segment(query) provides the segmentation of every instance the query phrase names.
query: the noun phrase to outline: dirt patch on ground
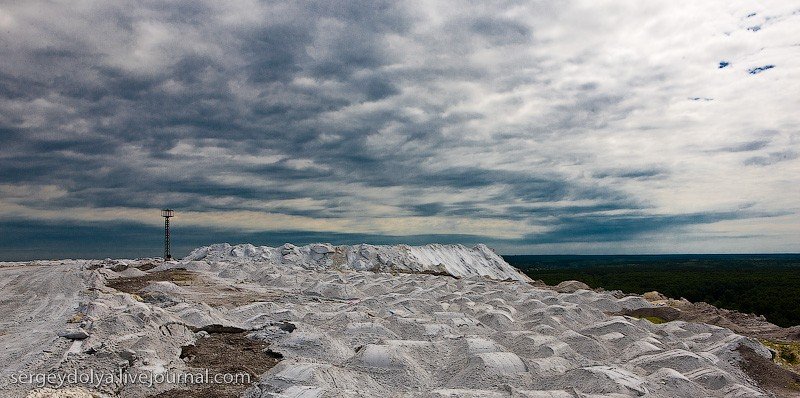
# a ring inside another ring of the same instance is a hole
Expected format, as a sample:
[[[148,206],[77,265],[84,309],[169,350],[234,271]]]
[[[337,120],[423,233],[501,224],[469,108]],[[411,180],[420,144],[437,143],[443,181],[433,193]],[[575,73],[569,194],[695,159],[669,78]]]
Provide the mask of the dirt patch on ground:
[[[211,333],[207,337],[198,339],[195,345],[182,347],[181,357],[191,369],[191,371],[202,373],[208,370],[209,378],[219,375],[235,379],[235,382],[216,384],[194,384],[190,386],[185,386],[155,395],[153,398],[230,398],[239,397],[254,382],[258,381],[259,376],[277,364],[281,358],[280,354],[270,351],[267,343],[247,338],[245,333]]]
[[[759,355],[749,347],[742,345],[737,350],[742,357],[741,367],[747,374],[763,388],[774,393],[779,397],[800,397],[800,375],[783,368],[772,361]]]
[[[449,277],[455,279],[460,279],[460,278],[449,273],[445,271],[427,270],[411,271],[413,270],[392,270],[391,273],[394,274],[420,274],[438,276],[442,276]]]
[[[152,269],[157,267],[157,266],[161,265],[161,263],[153,262],[148,262],[141,264],[138,268],[139,270],[144,271],[148,271]]]
[[[205,277],[201,274],[181,268],[177,268],[163,271],[151,272],[146,275],[135,277],[126,277],[107,280],[106,286],[110,287],[123,292],[140,295],[141,290],[147,287],[150,283],[167,281],[183,287],[190,287],[191,296],[187,299],[198,302],[204,302],[212,306],[231,308],[261,301],[270,301],[282,296],[280,292],[259,292],[215,281]],[[141,294],[142,299],[147,302],[155,303],[159,300],[147,294]]]
[[[655,297],[655,300],[647,300],[656,305],[656,308],[643,308],[618,312],[611,315],[625,315],[639,318],[648,317],[657,317],[668,321],[679,320],[689,322],[704,323],[727,328],[739,334],[754,338],[779,342],[800,342],[800,325],[787,328],[783,328],[767,321],[765,317],[752,314],[748,314],[716,307],[707,303],[701,302],[692,303],[684,299],[679,300],[671,299],[663,299],[659,292],[650,292],[651,298]]]
[[[174,389],[152,396],[152,398],[228,398],[239,397],[253,383],[258,381],[260,375],[277,364],[282,356],[269,350],[268,343],[247,338],[245,332],[237,328],[230,328],[217,325],[210,325],[197,329],[203,331],[206,337],[198,337],[195,345],[182,347],[181,357],[190,369],[188,373],[201,376],[204,382],[182,385],[178,386]],[[206,303],[213,306],[237,306],[270,299],[276,296],[218,283],[202,274],[179,268],[164,271],[150,272],[146,275],[106,280],[106,286],[126,293],[140,295],[146,301],[156,299],[141,291],[153,282],[170,282],[176,285],[189,288],[182,299]]]
[[[177,268],[168,270],[149,273],[146,275],[135,277],[127,277],[108,280],[106,283],[107,286],[126,293],[135,294],[147,286],[152,282],[164,281],[168,281],[180,286],[187,286],[197,282],[197,274],[183,269]]]
[[[637,309],[623,312],[621,314],[639,318],[658,318],[668,322],[681,319],[681,311],[671,307],[645,307]]]

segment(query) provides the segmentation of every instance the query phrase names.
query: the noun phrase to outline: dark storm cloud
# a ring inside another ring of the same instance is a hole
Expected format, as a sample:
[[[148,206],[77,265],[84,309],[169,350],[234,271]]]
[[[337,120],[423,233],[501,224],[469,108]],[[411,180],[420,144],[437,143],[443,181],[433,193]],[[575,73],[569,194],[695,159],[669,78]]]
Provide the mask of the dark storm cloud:
[[[747,211],[737,211],[735,212],[715,212],[695,213],[676,215],[657,215],[639,214],[600,216],[595,215],[567,216],[558,218],[553,224],[554,228],[546,233],[530,235],[523,240],[534,244],[568,242],[619,242],[659,232],[670,231],[679,231],[688,227],[730,220],[776,217],[783,214],[754,213]]]

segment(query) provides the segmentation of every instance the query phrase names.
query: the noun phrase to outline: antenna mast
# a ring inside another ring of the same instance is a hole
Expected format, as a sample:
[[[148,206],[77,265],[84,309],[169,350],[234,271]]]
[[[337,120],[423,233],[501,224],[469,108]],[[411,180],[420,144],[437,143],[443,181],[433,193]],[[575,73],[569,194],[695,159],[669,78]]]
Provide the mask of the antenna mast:
[[[170,209],[163,209],[161,212],[161,216],[165,218],[165,226],[164,249],[164,260],[167,261],[172,260],[170,248],[170,218],[174,216],[174,210]]]

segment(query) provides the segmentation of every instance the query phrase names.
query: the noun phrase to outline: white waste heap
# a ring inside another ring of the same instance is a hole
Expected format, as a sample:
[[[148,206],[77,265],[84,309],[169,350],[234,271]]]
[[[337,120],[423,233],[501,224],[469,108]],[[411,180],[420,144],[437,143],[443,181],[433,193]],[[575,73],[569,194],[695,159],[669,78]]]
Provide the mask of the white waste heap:
[[[298,246],[287,244],[277,248],[247,244],[233,245],[222,243],[199,248],[191,252],[183,261],[194,261],[198,260],[243,263],[265,263],[290,266],[318,270],[364,270],[380,272],[448,274],[455,277],[465,277],[480,276],[500,280],[531,281],[528,277],[507,263],[491,249],[482,243],[471,248],[461,245],[451,245],[431,244],[423,246],[396,245],[392,246],[363,244],[350,246],[335,246],[325,243]]]
[[[196,249],[184,261],[163,263],[149,270],[153,260],[72,260],[0,265],[0,313],[4,314],[6,334],[0,333],[0,397],[52,396],[51,391],[8,381],[16,374],[124,371],[126,375],[178,373],[191,370],[180,356],[183,346],[202,343],[208,332],[239,331],[269,344],[270,349],[283,355],[281,362],[258,377],[243,395],[248,398],[397,397],[537,397],[577,398],[764,397],[769,396],[739,369],[737,348],[744,344],[767,359],[771,353],[757,341],[720,327],[680,321],[661,323],[609,314],[653,305],[641,297],[586,290],[579,283],[566,293],[532,285],[527,278],[485,246],[335,246],[320,244],[276,248],[221,244]],[[116,384],[58,387],[60,396],[76,398],[90,390],[102,397],[146,398],[175,387],[168,385]],[[185,268],[194,278],[183,284],[157,280],[132,295],[109,287],[111,280],[172,269]]]

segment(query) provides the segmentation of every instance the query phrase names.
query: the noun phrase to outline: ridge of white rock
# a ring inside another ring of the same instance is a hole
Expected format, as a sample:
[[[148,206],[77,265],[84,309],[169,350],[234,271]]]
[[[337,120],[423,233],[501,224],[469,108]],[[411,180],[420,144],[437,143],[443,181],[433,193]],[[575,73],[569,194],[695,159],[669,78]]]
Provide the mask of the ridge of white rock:
[[[396,245],[375,245],[363,244],[348,246],[336,246],[326,243],[319,243],[302,246],[296,246],[288,243],[279,247],[255,246],[251,244],[230,245],[226,242],[197,248],[181,261],[186,262],[199,260],[250,264],[267,263],[273,265],[282,265],[313,270],[346,270],[411,273],[447,274],[456,277],[486,277],[498,280],[532,281],[527,276],[506,262],[490,248],[483,244],[479,244],[471,248],[461,245],[430,244],[422,246]]]

